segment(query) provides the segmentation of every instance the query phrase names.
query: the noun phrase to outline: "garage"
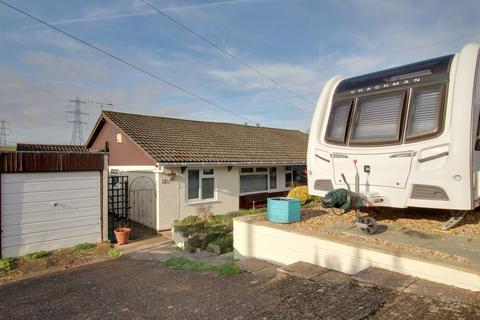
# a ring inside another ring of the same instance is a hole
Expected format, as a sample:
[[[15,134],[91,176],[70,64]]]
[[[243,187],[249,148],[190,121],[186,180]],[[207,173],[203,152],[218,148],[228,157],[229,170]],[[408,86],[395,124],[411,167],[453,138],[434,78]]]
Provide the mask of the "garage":
[[[2,257],[14,257],[41,250],[46,251],[69,247],[79,243],[88,242],[96,243],[102,241],[103,235],[103,198],[102,194],[103,186],[103,154],[75,153],[53,153],[49,154],[33,153],[10,153],[2,154],[1,193],[1,249]]]

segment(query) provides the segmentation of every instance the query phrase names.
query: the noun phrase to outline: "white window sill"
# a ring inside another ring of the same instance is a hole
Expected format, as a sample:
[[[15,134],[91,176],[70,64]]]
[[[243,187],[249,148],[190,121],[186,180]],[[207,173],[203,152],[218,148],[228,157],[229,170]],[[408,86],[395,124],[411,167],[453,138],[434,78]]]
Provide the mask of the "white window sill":
[[[205,200],[189,200],[183,205],[191,205],[202,204],[215,203],[220,201],[216,199],[207,199]]]

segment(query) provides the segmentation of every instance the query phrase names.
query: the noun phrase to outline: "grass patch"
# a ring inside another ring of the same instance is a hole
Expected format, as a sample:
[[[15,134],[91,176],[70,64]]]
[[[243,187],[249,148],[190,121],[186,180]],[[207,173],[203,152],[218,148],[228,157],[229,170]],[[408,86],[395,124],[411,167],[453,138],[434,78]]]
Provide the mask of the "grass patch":
[[[44,251],[38,251],[36,252],[28,253],[24,255],[24,258],[28,260],[33,260],[41,258],[48,256],[48,252]]]
[[[228,262],[221,265],[208,262],[204,261],[196,261],[181,257],[178,257],[169,259],[166,263],[167,267],[174,269],[193,271],[214,271],[221,275],[226,276],[236,275],[240,273],[240,268],[232,262]]]
[[[75,251],[75,252],[89,249],[93,248],[97,245],[96,244],[90,243],[81,243],[79,244],[78,244],[73,247],[73,251]]]
[[[108,256],[112,258],[119,258],[123,255],[121,251],[117,248],[111,248],[108,252]]]
[[[15,260],[12,258],[3,258],[5,259],[0,259],[0,272],[2,273],[7,272],[15,268],[16,266]]]

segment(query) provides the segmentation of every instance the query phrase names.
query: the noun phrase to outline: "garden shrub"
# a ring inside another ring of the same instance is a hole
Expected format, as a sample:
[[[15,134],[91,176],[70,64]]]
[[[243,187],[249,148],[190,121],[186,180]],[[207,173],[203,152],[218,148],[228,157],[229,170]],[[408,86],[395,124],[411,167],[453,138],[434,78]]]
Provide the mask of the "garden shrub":
[[[90,243],[81,243],[79,244],[78,244],[73,247],[73,251],[76,251],[74,252],[90,249],[96,246],[96,244]]]
[[[48,256],[48,252],[44,251],[38,251],[36,252],[28,253],[24,255],[24,258],[28,260],[33,260]]]
[[[187,225],[192,225],[199,222],[200,220],[200,218],[196,215],[190,215],[181,220],[179,224],[180,225],[186,226]]]
[[[206,233],[202,240],[201,249],[204,250],[207,248],[208,244],[216,239],[225,235],[225,232],[223,231],[210,231]]]
[[[195,215],[188,216],[174,224],[175,231],[181,233],[183,237],[188,238],[185,242],[184,250],[194,253],[198,247],[202,250],[206,250],[209,244],[215,241],[215,242],[221,249],[221,253],[229,252],[233,250],[233,237],[231,234],[233,230],[233,218],[243,216],[266,212],[266,208],[260,208],[258,209],[254,209],[234,211],[224,215],[205,215],[202,217]],[[204,220],[205,216],[209,219]]]
[[[320,201],[320,197],[311,195],[308,193],[308,187],[306,186],[298,186],[294,188],[288,193],[288,198],[296,198],[300,200],[301,205],[304,205],[313,202],[318,202]]]
[[[219,246],[221,251],[220,253],[223,254],[227,252],[229,252],[233,250],[233,234],[231,233],[220,237],[219,237],[212,241],[211,243],[215,244]]]
[[[5,259],[0,259],[0,272],[2,273],[7,272],[15,268],[16,266],[15,260],[12,258],[3,258]]]
[[[108,256],[112,258],[118,258],[122,256],[123,255],[121,251],[117,248],[111,248],[108,252]]]

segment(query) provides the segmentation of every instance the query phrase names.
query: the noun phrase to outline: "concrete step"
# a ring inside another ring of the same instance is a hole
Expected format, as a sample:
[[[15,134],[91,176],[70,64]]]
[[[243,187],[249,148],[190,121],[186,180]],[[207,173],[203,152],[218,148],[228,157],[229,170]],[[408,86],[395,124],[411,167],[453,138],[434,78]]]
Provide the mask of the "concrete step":
[[[422,279],[418,279],[402,291],[404,292],[427,297],[443,299],[461,302],[471,304],[480,304],[480,293],[454,287],[429,281]]]
[[[371,267],[361,271],[358,273],[352,276],[352,279],[361,283],[374,286],[385,287],[394,290],[402,291],[403,290],[417,280],[417,278],[390,271],[375,267]]]
[[[305,279],[311,279],[319,276],[331,270],[315,265],[305,262],[300,261],[295,263],[284,266],[277,269],[278,271],[292,276],[299,277]]]
[[[468,290],[442,284],[397,273],[379,268],[372,267],[364,270],[352,276],[352,279],[356,281],[360,284],[364,284],[373,286],[382,287],[413,294],[438,299],[455,301],[469,304],[480,303],[480,293]]]
[[[135,241],[128,243],[124,245],[113,245],[117,248],[123,252],[126,253],[151,249],[154,248],[169,250],[175,250],[175,246],[171,240],[161,237],[156,237],[148,239],[145,240]]]
[[[236,263],[239,268],[243,271],[245,271],[265,276],[272,276],[272,277],[276,276],[277,272],[277,266],[274,265],[266,261],[254,258],[249,258],[249,259],[237,261]]]

